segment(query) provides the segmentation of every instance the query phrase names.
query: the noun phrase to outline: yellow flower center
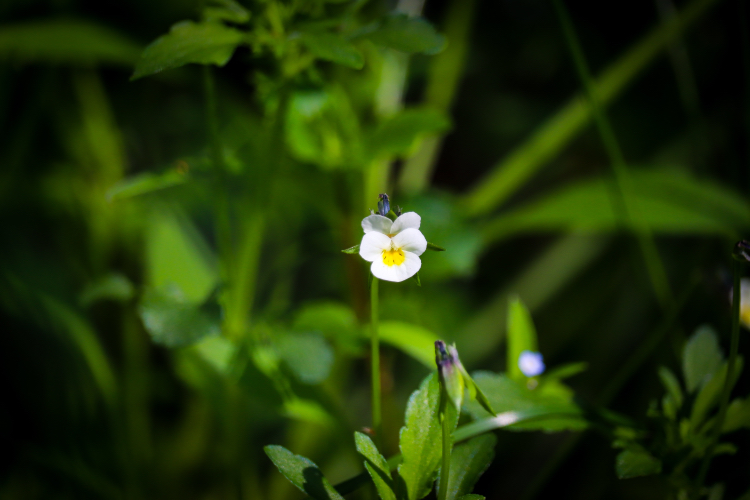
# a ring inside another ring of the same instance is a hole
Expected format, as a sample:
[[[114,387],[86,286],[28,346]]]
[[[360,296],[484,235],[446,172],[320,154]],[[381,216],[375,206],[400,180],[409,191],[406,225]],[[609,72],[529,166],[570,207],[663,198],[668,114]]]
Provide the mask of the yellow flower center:
[[[404,262],[405,258],[404,252],[400,249],[391,249],[389,250],[384,250],[382,253],[383,263],[389,267],[395,265],[400,265]]]

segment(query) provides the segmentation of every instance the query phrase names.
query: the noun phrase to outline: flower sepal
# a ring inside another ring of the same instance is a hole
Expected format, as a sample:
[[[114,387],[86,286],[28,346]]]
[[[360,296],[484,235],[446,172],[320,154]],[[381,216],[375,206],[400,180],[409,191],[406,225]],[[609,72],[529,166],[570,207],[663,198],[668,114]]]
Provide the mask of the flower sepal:
[[[444,248],[429,242],[427,242],[427,245],[426,250],[428,250],[440,252],[446,251],[446,249]]]
[[[358,244],[356,245],[346,249],[341,250],[342,253],[349,254],[359,254],[360,245]]]

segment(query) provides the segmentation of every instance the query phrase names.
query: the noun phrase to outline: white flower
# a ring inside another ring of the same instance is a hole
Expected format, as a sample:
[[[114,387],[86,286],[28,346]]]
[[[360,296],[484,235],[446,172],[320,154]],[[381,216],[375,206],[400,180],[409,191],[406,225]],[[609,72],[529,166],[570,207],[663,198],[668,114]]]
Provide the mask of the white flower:
[[[365,234],[361,242],[359,252],[362,258],[372,263],[371,272],[377,278],[388,281],[401,282],[415,275],[421,267],[421,261],[419,257],[426,249],[427,241],[419,230],[421,219],[419,215],[414,212],[406,212],[393,221],[384,216],[374,214],[363,219],[362,226]]]
[[[533,377],[539,375],[544,372],[545,368],[542,355],[541,353],[526,350],[521,352],[518,359],[518,366],[522,373],[528,377]]]

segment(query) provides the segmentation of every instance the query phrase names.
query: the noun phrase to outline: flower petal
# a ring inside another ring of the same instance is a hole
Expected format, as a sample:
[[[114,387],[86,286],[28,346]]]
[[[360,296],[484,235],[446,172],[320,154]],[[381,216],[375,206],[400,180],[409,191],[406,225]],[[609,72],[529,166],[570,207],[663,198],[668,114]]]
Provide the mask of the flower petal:
[[[395,247],[415,254],[418,256],[425,252],[427,246],[427,242],[424,236],[418,229],[408,228],[395,235],[392,239]]]
[[[377,231],[372,231],[364,235],[360,245],[359,254],[364,260],[372,262],[378,260],[382,262],[382,251],[391,248],[391,238]]]
[[[403,263],[399,265],[388,266],[384,264],[382,258],[373,261],[371,267],[371,272],[376,278],[387,281],[396,282],[401,282],[415,275],[421,267],[421,261],[417,255],[411,252],[404,251],[405,259]]]
[[[397,218],[393,223],[388,234],[397,234],[404,230],[408,228],[419,229],[421,221],[421,217],[414,212],[406,212]]]
[[[363,219],[361,224],[363,229],[366,234],[375,231],[386,235],[391,234],[393,222],[388,218],[377,214],[373,214]]]

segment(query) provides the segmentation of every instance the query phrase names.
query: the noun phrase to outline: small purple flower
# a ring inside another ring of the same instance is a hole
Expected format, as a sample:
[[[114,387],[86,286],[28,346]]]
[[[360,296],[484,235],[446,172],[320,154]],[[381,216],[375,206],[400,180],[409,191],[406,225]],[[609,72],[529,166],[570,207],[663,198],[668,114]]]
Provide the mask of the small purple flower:
[[[521,352],[518,359],[518,367],[525,376],[530,377],[534,377],[543,373],[545,369],[545,365],[543,361],[543,357],[541,353],[526,350]]]

